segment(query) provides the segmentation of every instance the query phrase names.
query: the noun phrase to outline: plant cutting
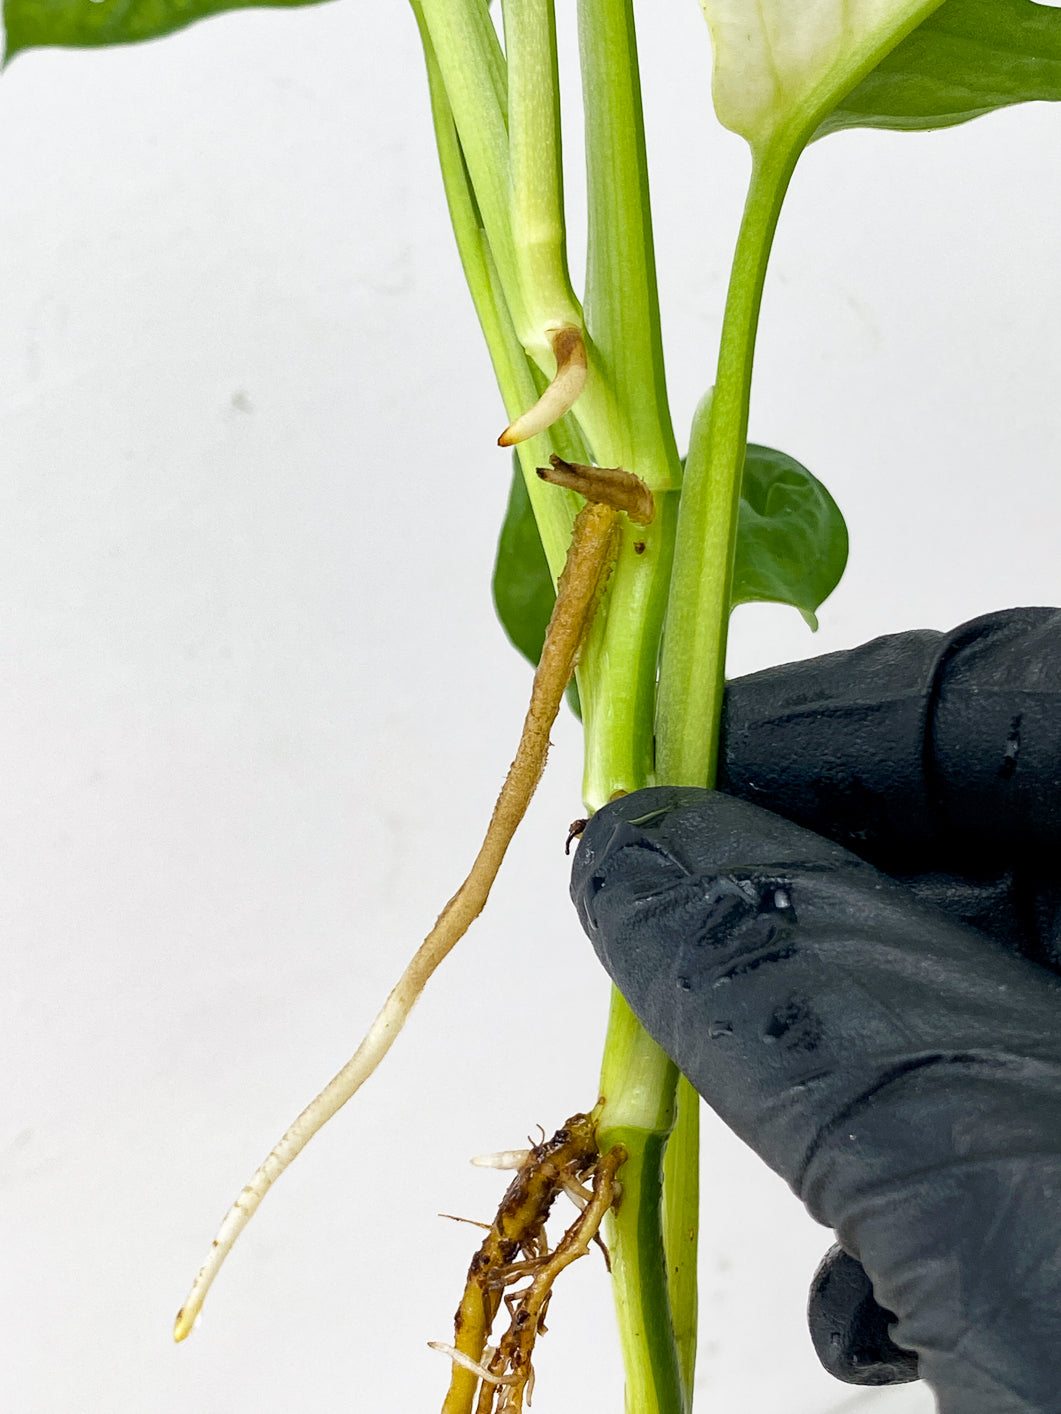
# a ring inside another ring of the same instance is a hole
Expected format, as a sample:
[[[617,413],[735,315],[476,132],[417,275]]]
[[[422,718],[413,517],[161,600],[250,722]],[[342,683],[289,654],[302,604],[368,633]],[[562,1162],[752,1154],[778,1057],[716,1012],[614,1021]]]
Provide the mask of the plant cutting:
[[[424,41],[442,171],[457,241],[510,420],[501,440],[516,446],[519,462],[501,545],[494,593],[512,638],[537,659],[553,592],[572,545],[576,517],[600,467],[635,476],[652,496],[651,518],[605,501],[608,527],[572,632],[547,640],[561,662],[534,708],[541,747],[573,662],[586,738],[585,809],[650,783],[706,785],[712,778],[728,617],[733,604],[758,598],[791,602],[810,618],[841,574],[847,546],[841,518],[826,490],[790,456],[745,442],[757,310],[773,231],[798,155],[807,143],[853,123],[898,128],[940,127],[1025,98],[1056,97],[1057,18],[1034,4],[846,5],[807,19],[792,6],[708,5],[714,43],[716,104],[721,121],[749,140],[753,175],[736,250],[714,388],[697,411],[683,468],[667,410],[632,16],[626,4],[584,3],[581,12],[590,223],[587,284],[579,300],[568,281],[559,156],[559,105],[551,8],[544,4],[505,4],[503,42],[485,5],[423,2],[415,11]],[[623,1195],[606,1222],[632,1409],[680,1409],[690,1404],[695,1335],[694,1255],[696,1146],[694,1097],[616,995],[593,1124],[597,1155],[624,1154],[613,1176]],[[87,2],[79,6],[6,5],[9,54],[36,44],[120,42],[161,32],[191,18],[187,11],[145,14]],[[280,1168],[365,1077],[363,1062],[341,1074],[241,1199],[219,1253]],[[411,1003],[415,989],[378,1023],[388,1045]],[[182,1317],[181,1335],[193,1321],[199,1292]]]

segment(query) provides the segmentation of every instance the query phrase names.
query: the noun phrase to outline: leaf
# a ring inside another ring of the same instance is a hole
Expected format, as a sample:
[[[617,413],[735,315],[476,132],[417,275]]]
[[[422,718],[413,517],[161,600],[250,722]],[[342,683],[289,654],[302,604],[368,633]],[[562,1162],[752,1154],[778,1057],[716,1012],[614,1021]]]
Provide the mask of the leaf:
[[[136,42],[166,35],[203,18],[234,9],[257,7],[284,8],[319,2],[315,0],[4,0],[4,22],[6,33],[5,64],[18,52],[32,47],[54,45],[77,47],[92,47]]]
[[[499,539],[492,583],[494,603],[498,617],[510,641],[533,664],[538,664],[555,598],[555,590],[518,459],[514,455],[512,480],[507,508]]]
[[[955,125],[1002,107],[1028,101],[1061,99],[1061,11],[1027,0],[948,0],[878,64],[838,105],[819,127],[815,136],[859,126],[907,130],[921,130]]]
[[[757,152],[778,138],[802,143],[842,97],[894,47],[941,4],[941,0],[813,0],[699,0],[712,35],[714,104],[720,123],[745,137]]]
[[[732,593],[732,604],[760,601],[781,602],[796,607],[812,629],[818,628],[815,611],[838,584],[847,561],[848,537],[843,517],[828,491],[803,465],[780,451],[749,443],[742,482]],[[498,616],[510,640],[530,662],[537,665],[555,598],[555,592],[518,461],[514,458],[513,478],[493,575],[493,596]]]
[[[842,514],[828,491],[805,467],[784,453],[756,444],[748,444],[743,475],[731,599],[732,605],[760,601],[787,603],[797,608],[813,631],[818,628],[815,611],[838,584],[848,559],[848,534]]]

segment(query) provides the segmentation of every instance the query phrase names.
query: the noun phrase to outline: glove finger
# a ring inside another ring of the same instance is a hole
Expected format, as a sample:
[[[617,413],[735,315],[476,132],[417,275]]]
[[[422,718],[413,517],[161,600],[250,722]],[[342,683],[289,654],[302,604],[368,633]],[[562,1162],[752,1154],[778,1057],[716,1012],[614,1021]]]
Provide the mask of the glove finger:
[[[890,1333],[897,1317],[878,1304],[874,1297],[872,1285],[861,1264],[836,1244],[825,1255],[811,1283],[808,1307],[808,1322],[813,1346],[824,1368],[836,1378],[847,1383],[864,1386],[888,1385],[915,1381],[919,1376],[917,1355],[894,1344]]]
[[[596,951],[642,1022],[722,1118],[780,1174],[864,1265],[881,1305],[897,1314],[896,1343],[915,1352],[945,1414],[1027,1414],[1052,1408],[1061,1325],[1061,1052],[1061,980],[950,921],[854,855],[768,812],[714,792],[658,788],[625,797],[599,811],[589,823],[575,861],[571,892]]]
[[[729,683],[724,712],[718,788],[770,809],[840,843],[892,873],[895,861],[915,858],[919,868],[953,859],[991,870],[1030,850],[1055,849],[1061,836],[1061,610],[1027,607],[984,616],[945,634],[926,631],[890,635],[854,649],[772,669]]]

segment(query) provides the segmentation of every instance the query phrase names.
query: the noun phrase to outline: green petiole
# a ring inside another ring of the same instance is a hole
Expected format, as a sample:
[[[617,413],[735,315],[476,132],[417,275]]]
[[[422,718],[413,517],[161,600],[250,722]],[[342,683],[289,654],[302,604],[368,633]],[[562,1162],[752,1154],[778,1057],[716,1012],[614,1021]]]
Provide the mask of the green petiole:
[[[780,209],[800,148],[785,147],[755,162],[731,272],[714,389],[702,400],[694,418],[679,512],[665,639],[661,658],[657,728],[657,778],[661,783],[707,785],[713,783],[722,702],[732,574],[741,478],[746,447],[752,363],[765,272]]]

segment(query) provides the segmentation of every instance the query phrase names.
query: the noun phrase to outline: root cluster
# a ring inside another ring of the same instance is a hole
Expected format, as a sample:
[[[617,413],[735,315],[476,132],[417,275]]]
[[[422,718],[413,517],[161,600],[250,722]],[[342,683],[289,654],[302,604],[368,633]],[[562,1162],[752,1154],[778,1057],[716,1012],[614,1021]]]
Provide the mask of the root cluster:
[[[453,1360],[451,1384],[441,1414],[520,1414],[533,1389],[532,1353],[537,1337],[546,1332],[544,1321],[555,1279],[596,1240],[608,1258],[598,1233],[604,1214],[619,1201],[620,1191],[615,1174],[627,1155],[620,1145],[601,1156],[596,1145],[594,1117],[579,1113],[568,1120],[553,1136],[527,1151],[469,1268],[464,1292],[456,1314],[454,1345],[434,1345]],[[544,1225],[557,1195],[567,1192],[581,1211],[555,1247],[550,1249]],[[488,1343],[503,1303],[509,1318],[506,1330],[494,1346]]]

